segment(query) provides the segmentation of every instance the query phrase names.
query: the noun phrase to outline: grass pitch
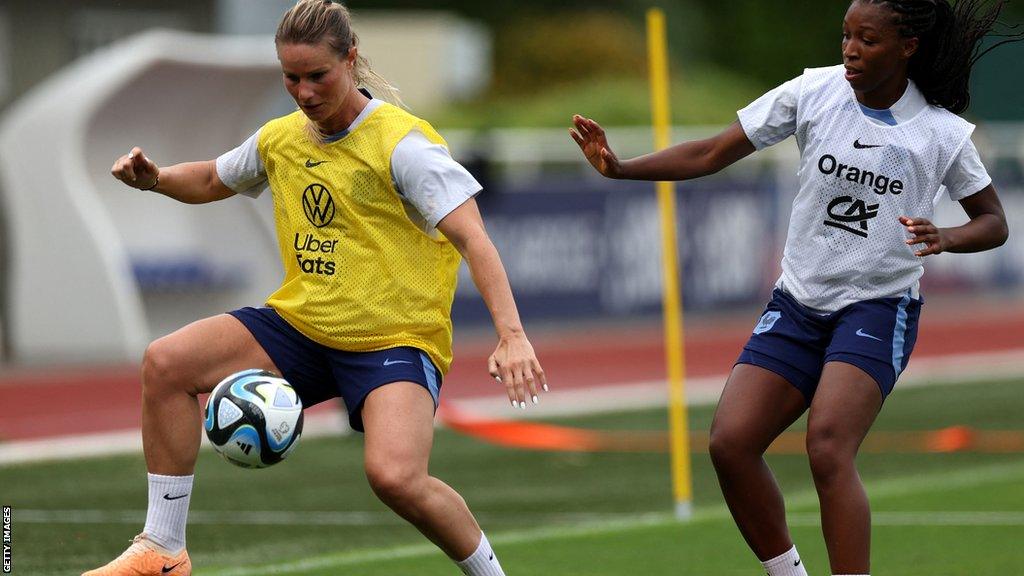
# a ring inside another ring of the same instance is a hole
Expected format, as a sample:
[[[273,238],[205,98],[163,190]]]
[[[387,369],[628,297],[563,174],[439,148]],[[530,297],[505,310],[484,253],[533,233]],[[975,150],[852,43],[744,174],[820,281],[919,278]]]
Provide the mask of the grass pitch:
[[[548,453],[508,450],[439,430],[431,471],[454,486],[469,502],[511,575],[604,575],[643,574],[756,575],[762,572],[726,513],[707,454],[694,454],[695,518],[684,524],[673,521],[667,454]],[[200,453],[188,537],[196,575],[241,576],[268,574],[323,575],[451,575],[459,572],[443,555],[381,505],[368,489],[361,468],[361,436],[306,440],[286,463],[263,471],[248,471],[232,467],[207,450]],[[873,570],[891,576],[1001,576],[1020,572],[1024,526],[1024,453],[864,453],[858,462],[874,506]],[[13,507],[13,573],[37,576],[75,574],[101,564],[120,553],[144,522],[146,499],[145,467],[141,455],[0,467],[0,504]],[[874,430],[913,431],[964,425],[984,430],[1018,430],[1024,420],[1024,382],[1009,381],[898,390],[888,401]],[[793,534],[812,575],[829,573],[806,456],[773,455],[768,458],[785,491]],[[666,415],[660,410],[561,419],[561,423],[599,429],[665,430]],[[691,411],[691,426],[706,431],[713,409],[706,407]]]

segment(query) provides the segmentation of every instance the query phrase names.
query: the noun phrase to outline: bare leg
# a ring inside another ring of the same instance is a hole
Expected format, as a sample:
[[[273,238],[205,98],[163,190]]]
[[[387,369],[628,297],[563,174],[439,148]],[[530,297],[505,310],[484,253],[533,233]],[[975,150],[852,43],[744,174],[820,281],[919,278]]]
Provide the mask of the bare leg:
[[[760,560],[765,561],[784,553],[793,546],[786,523],[783,496],[763,456],[770,443],[806,410],[806,401],[800,391],[774,372],[752,365],[740,364],[734,367],[721,397],[711,428],[710,453],[726,502],[743,537]]]
[[[371,486],[380,499],[402,517],[411,523],[453,560],[461,561],[473,554],[480,542],[481,530],[462,497],[446,484],[428,474],[428,463],[433,441],[433,400],[423,386],[408,382],[397,382],[375,389],[366,399],[362,412],[365,434],[365,470]]]
[[[855,457],[864,438],[879,413],[883,399],[878,386],[872,377],[855,366],[840,362],[830,362],[825,366],[818,389],[811,405],[808,426],[807,449],[816,488],[819,496],[823,531],[833,574],[868,574],[870,567],[870,510],[868,500],[855,466]]]
[[[241,369],[258,368],[276,371],[276,367],[241,322],[229,315],[220,315],[195,322],[149,345],[145,353],[142,369],[143,400],[142,419],[143,444],[149,477],[149,502],[144,533],[136,537],[126,552],[103,567],[86,572],[84,576],[105,576],[164,573],[168,576],[191,574],[191,562],[185,549],[185,526],[192,483],[191,476],[194,468],[200,441],[202,421],[197,394],[209,392],[224,377]],[[183,494],[176,491],[173,499],[166,492],[163,499],[158,495],[163,488],[172,486],[187,491]]]
[[[202,416],[196,395],[210,392],[219,381],[231,373],[248,368],[259,368],[277,371],[273,363],[243,324],[235,318],[225,314],[197,321],[150,344],[145,353],[142,369],[143,398],[142,421],[143,442],[148,471],[153,474],[180,476],[192,474],[201,440]]]

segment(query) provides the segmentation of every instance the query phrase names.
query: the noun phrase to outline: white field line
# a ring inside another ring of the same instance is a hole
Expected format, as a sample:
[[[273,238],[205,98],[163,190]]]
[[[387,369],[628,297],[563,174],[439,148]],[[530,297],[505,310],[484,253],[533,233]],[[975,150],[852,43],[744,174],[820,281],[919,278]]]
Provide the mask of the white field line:
[[[142,452],[141,430],[137,429],[120,431],[0,443],[0,466],[11,464],[108,456]],[[334,436],[350,433],[346,418],[339,412],[332,411],[305,415],[302,437]],[[204,433],[202,437],[203,449],[210,448]]]
[[[543,396],[540,404],[525,411],[510,409],[505,396],[499,396],[450,401],[453,405],[473,415],[511,419],[522,418],[539,418],[655,408],[667,405],[667,389],[665,381],[634,382],[563,391],[557,390],[557,382],[552,382],[553,391]],[[997,379],[1024,377],[1024,348],[1009,351],[955,355],[915,359],[897,384],[897,389],[944,384],[979,382]],[[19,463],[105,456],[140,452],[142,447],[140,430],[135,429],[115,432],[0,443],[0,466]],[[350,433],[345,416],[339,411],[306,415],[303,437],[320,437]],[[687,403],[692,406],[712,404],[717,401],[727,376],[723,375],[687,379]]]
[[[389,548],[373,549],[326,555],[267,566],[203,571],[208,576],[255,576],[269,574],[292,574],[315,570],[332,569],[406,558],[440,555],[434,545],[418,544]],[[872,497],[895,495],[955,487],[970,487],[1013,480],[1024,479],[1024,460],[1011,463],[976,467],[951,474],[943,472],[889,480],[879,483],[868,483],[868,490]],[[671,525],[678,522],[668,512],[632,516],[609,521],[599,521],[572,526],[550,526],[541,528],[489,534],[488,538],[496,545],[544,542],[549,544],[554,540],[630,531],[655,526]],[[878,525],[1024,526],[1024,512],[946,512],[876,513],[882,520]],[[697,511],[690,523],[725,520],[729,517],[727,510],[722,504]],[[816,504],[817,498],[812,490],[786,497],[790,507],[808,507]],[[799,520],[812,522],[812,513],[789,514]]]
[[[967,511],[930,511],[928,512],[873,512],[871,516],[872,526],[900,527],[905,526],[951,526],[964,527],[968,526],[989,527],[1005,526],[1012,527],[1024,527],[1024,512],[992,511],[971,512]],[[820,526],[820,516],[816,514],[802,513],[787,515],[787,523],[791,526]]]
[[[557,390],[557,382],[551,382],[552,392],[542,396],[541,403],[524,411],[510,408],[505,396],[453,401],[453,405],[473,415],[506,419],[525,418],[537,418],[658,408],[666,406],[668,397],[667,384],[663,379],[564,391]],[[977,382],[1024,377],[1024,349],[988,353],[977,353],[935,357],[914,358],[896,385],[896,390],[927,386]],[[725,373],[719,375],[687,379],[685,383],[687,404],[691,406],[711,405],[717,402],[729,374]]]
[[[281,526],[304,527],[317,526],[372,527],[405,525],[406,523],[394,514],[385,512],[289,511],[189,511],[189,525],[240,526]],[[872,525],[883,526],[1024,526],[1024,511],[909,511],[905,512],[872,512]],[[146,510],[22,510],[14,509],[13,518],[16,523],[41,524],[139,525],[145,522]],[[493,526],[514,521],[527,521],[543,524],[599,525],[635,521],[639,515],[635,513],[544,513],[514,514],[476,514],[477,518],[484,524]],[[821,525],[818,513],[788,513],[787,518],[788,524],[798,526]],[[656,514],[649,518],[661,517]]]
[[[344,526],[348,527],[389,526],[403,526],[407,523],[392,512],[359,511],[213,511],[191,510],[188,515],[188,525],[208,525],[223,526],[246,525],[281,526]],[[42,524],[92,524],[96,525],[143,524],[146,518],[146,509],[126,510],[83,509],[64,510],[13,509],[13,518],[15,523]],[[635,519],[638,513],[538,513],[475,514],[481,522],[490,525],[505,523],[532,522],[546,524],[570,524],[574,525],[610,522]]]

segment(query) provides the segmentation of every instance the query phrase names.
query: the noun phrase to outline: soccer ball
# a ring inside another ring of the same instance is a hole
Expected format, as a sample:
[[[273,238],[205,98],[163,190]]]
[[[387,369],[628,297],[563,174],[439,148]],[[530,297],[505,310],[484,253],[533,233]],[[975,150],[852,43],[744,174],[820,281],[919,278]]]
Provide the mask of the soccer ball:
[[[249,369],[228,376],[215,387],[207,400],[204,427],[214,449],[230,463],[247,468],[264,468],[280,462],[296,447],[303,426],[303,415],[301,401],[292,386],[283,378],[265,370]]]

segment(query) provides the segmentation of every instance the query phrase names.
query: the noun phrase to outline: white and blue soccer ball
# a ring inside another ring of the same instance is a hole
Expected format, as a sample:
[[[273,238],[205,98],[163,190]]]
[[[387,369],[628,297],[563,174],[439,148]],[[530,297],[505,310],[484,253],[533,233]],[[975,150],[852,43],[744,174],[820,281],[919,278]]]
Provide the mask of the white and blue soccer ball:
[[[302,431],[303,414],[301,401],[293,387],[281,377],[265,370],[249,369],[228,376],[215,387],[207,400],[204,426],[208,438],[216,451],[230,463],[247,468],[264,468],[275,464],[287,457],[296,446]]]

